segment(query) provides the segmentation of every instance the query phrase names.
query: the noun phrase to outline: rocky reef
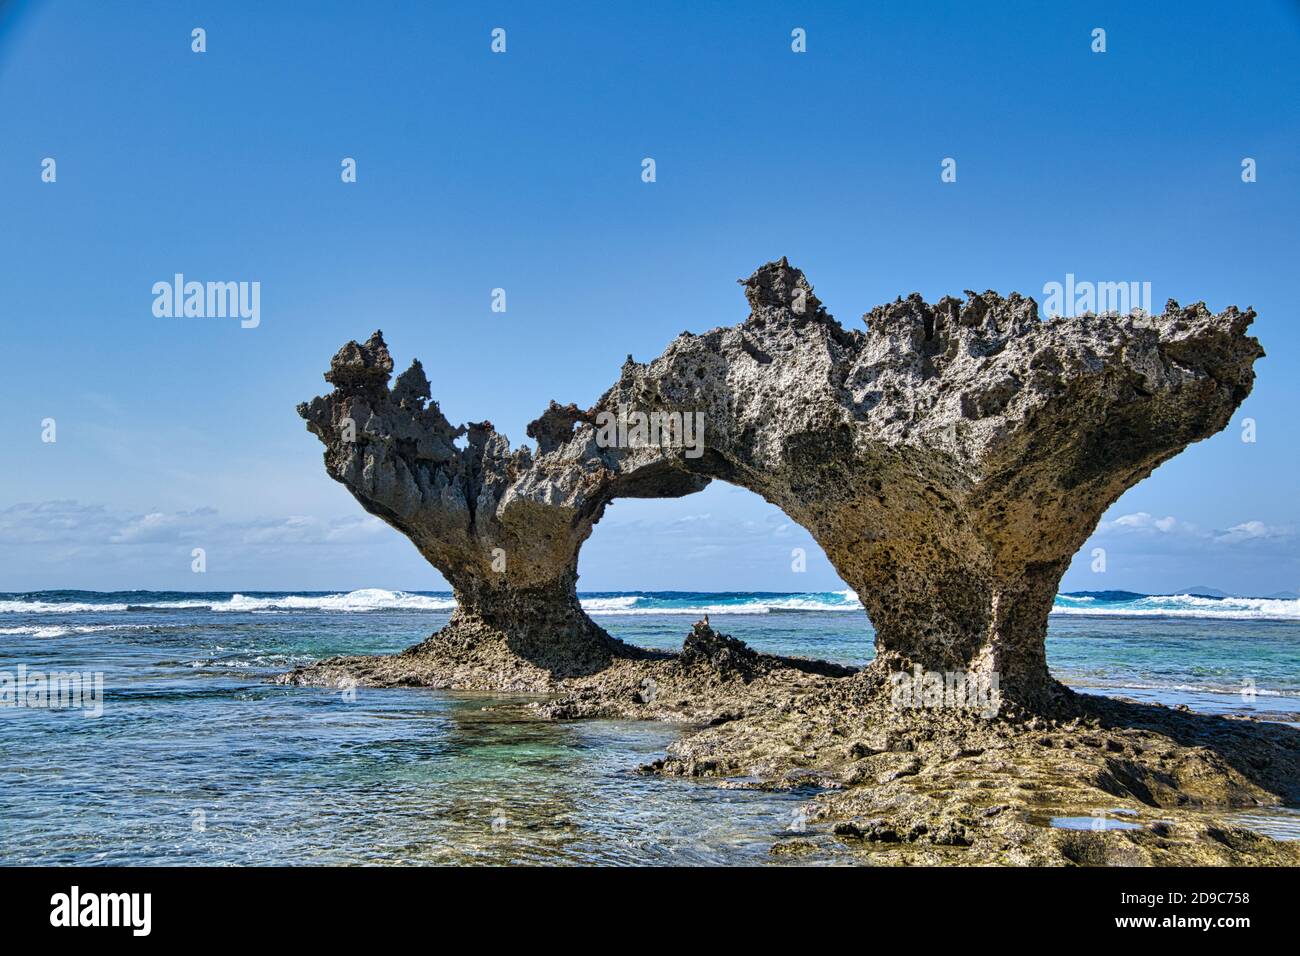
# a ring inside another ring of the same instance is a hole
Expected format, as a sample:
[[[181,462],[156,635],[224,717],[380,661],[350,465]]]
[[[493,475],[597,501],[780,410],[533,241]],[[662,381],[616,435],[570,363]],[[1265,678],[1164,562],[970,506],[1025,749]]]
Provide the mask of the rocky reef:
[[[1300,843],[1272,840],[1237,822],[1238,811],[1300,802],[1300,730],[1283,724],[1215,716],[1068,692],[1054,717],[1032,715],[1007,706],[993,719],[959,708],[897,707],[883,673],[759,653],[701,621],[692,628],[678,654],[617,655],[601,671],[551,679],[547,693],[527,704],[540,720],[607,718],[670,721],[684,728],[664,757],[639,769],[646,774],[697,778],[725,789],[793,790],[809,795],[805,813],[771,849],[776,860],[806,857],[878,864],[1053,865],[1300,865]],[[283,682],[332,686],[536,688],[535,675],[503,643],[420,645],[400,655],[338,658],[284,676]],[[1073,821],[1073,830],[1052,825],[1061,817]]]
[[[813,677],[757,688],[757,700],[733,685],[723,713],[674,741],[665,757],[644,768],[647,772],[707,779],[724,788],[799,789],[812,793],[805,822],[772,847],[778,858],[806,855],[885,864],[1072,865],[1300,865],[1300,841],[1276,841],[1242,824],[1241,812],[1268,813],[1269,806],[1300,804],[1300,730],[1293,724],[1212,715],[1107,697],[1066,693],[1050,718],[1005,707],[994,719],[964,708],[899,706],[883,674],[869,669],[847,678]],[[546,704],[561,715],[583,695]]]
[[[742,281],[751,312],[742,324],[679,337],[651,363],[626,362],[616,383],[587,410],[552,403],[527,429],[538,447],[514,449],[487,421],[454,428],[441,413],[418,361],[389,387],[393,364],[380,333],[339,350],[326,377],[334,391],[298,408],[325,448],[326,469],[369,511],[404,533],[452,585],[458,606],[446,628],[398,656],[337,658],[284,675],[285,683],[545,691],[538,718],[626,717],[676,721],[693,727],[650,772],[717,778],[722,786],[816,787],[812,816],[846,851],[901,862],[1191,863],[1300,862],[1300,852],[1205,814],[1300,799],[1300,731],[1073,694],[1050,676],[1044,646],[1049,611],[1065,568],[1113,501],[1172,455],[1225,427],[1252,385],[1260,344],[1246,334],[1254,312],[1168,304],[1161,315],[1093,315],[1041,321],[1032,298],[971,292],[930,305],[916,294],[870,311],[864,329],[846,330],[826,312],[804,275],[782,258]],[[700,622],[677,654],[645,651],[617,642],[586,616],[576,598],[577,554],[609,502],[619,497],[674,497],[698,491],[714,478],[753,490],[808,530],[862,600],[876,630],[876,658],[864,670],[760,654]],[[996,693],[992,708],[899,706],[898,676],[977,677]],[[1140,823],[1117,832],[1073,833],[1045,825],[1052,813],[1093,812],[1099,807],[1135,814]],[[806,840],[791,839],[777,850],[804,853]]]

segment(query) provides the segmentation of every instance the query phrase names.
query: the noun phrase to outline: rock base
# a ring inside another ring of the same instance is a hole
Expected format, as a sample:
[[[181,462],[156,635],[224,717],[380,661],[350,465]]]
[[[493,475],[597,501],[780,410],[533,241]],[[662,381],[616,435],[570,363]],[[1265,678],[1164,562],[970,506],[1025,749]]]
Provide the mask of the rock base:
[[[855,673],[855,669],[825,662],[759,654],[740,641],[717,633],[703,621],[695,626],[678,654],[640,649],[607,637],[605,667],[593,674],[567,660],[563,666],[544,666],[518,653],[518,640],[474,622],[454,619],[444,629],[422,643],[396,655],[336,657],[280,676],[279,683],[343,688],[353,686],[388,687],[415,686],[431,688],[548,695],[534,705],[544,719],[642,719],[711,725],[781,705],[780,701],[800,692],[808,692]],[[558,644],[551,643],[551,654],[558,654]]]
[[[718,777],[723,786],[814,787],[820,791],[808,806],[808,832],[776,844],[773,853],[824,852],[828,843],[847,857],[892,864],[1125,865],[1300,865],[1300,843],[1277,841],[1231,823],[1235,810],[1300,803],[1300,731],[1283,724],[1205,715],[1063,690],[1054,716],[1010,712],[988,719],[970,711],[898,708],[883,677],[869,668],[851,679],[826,683],[783,707],[761,712],[680,738],[650,770],[666,774]]]

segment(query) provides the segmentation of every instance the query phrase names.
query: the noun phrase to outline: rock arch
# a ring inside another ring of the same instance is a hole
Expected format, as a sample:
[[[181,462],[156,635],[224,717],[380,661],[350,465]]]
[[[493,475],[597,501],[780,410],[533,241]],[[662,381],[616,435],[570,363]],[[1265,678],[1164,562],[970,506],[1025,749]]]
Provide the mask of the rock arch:
[[[437,407],[418,361],[389,388],[392,360],[380,334],[339,350],[326,377],[335,391],[298,409],[326,446],[325,466],[366,508],[405,534],[454,587],[459,607],[438,640],[467,643],[498,637],[524,658],[559,675],[590,673],[635,650],[612,639],[584,614],[576,598],[576,555],[609,501],[620,496],[673,497],[698,491],[715,477],[755,491],[809,530],[865,605],[877,632],[876,675],[909,667],[997,675],[1003,696],[1033,710],[1049,707],[1062,691],[1048,673],[1044,644],[1048,613],[1062,574],[1111,502],[1183,448],[1222,429],[1250,390],[1260,344],[1245,333],[1255,313],[1167,303],[1163,315],[1105,315],[1040,321],[1033,298],[971,292],[930,305],[917,294],[871,310],[864,330],[845,330],[822,306],[803,273],[782,258],[742,281],[751,312],[741,325],[679,336],[658,359],[641,365],[629,359],[616,383],[590,410],[552,404],[527,430],[539,448],[515,450],[488,422],[453,428]],[[625,411],[705,417],[700,457],[657,443],[620,448],[598,440],[597,417]],[[496,548],[505,554],[504,570],[492,566]]]

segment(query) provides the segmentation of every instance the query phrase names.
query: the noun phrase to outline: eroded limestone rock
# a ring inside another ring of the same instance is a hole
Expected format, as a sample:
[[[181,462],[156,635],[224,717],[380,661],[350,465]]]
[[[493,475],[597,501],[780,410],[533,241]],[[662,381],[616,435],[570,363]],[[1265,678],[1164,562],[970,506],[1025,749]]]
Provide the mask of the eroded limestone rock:
[[[989,292],[927,303],[916,294],[870,311],[865,330],[845,330],[826,312],[804,275],[784,260],[767,264],[743,282],[751,313],[741,325],[681,336],[648,365],[628,360],[617,383],[588,410],[553,403],[528,429],[539,450],[515,449],[486,422],[454,429],[439,410],[418,361],[388,389],[392,361],[380,336],[341,349],[327,376],[335,391],[299,409],[327,446],[326,468],[370,510],[403,532],[451,582],[460,605],[450,628],[467,641],[484,632],[506,634],[527,658],[566,673],[602,666],[615,646],[582,612],[575,595],[577,550],[614,496],[680,496],[716,478],[754,490],[809,530],[865,605],[877,632],[876,671],[964,672],[996,677],[1002,696],[1022,707],[1050,708],[1061,692],[1048,673],[1044,647],[1047,617],[1062,574],[1110,504],[1170,456],[1223,428],[1251,388],[1259,343],[1245,333],[1255,313],[1168,303],[1162,315],[1107,315],[1040,321],[1033,299]],[[611,418],[704,423],[689,449],[660,432],[601,428]]]
[[[432,399],[430,385],[418,359],[389,386],[393,363],[380,331],[364,343],[349,342],[334,357],[325,376],[334,391],[298,407],[309,428],[324,443],[326,472],[346,486],[364,508],[406,535],[453,587],[458,606],[447,628],[430,641],[463,645],[502,639],[523,660],[558,675],[587,673],[608,665],[613,656],[638,653],[608,636],[579,606],[576,590],[578,550],[613,497],[674,497],[702,489],[709,479],[673,469],[660,455],[596,446],[592,429],[573,431],[587,417],[574,406],[552,405],[527,431],[539,442],[536,456],[526,447],[515,449],[488,421],[453,427]]]
[[[783,260],[764,265],[743,283],[752,313],[742,324],[697,335],[684,333],[650,364],[629,363],[599,406],[705,415],[703,456],[670,456],[675,467],[752,489],[808,529],[864,603],[877,632],[877,670],[966,671],[998,676],[1003,696],[1031,707],[1049,706],[1060,690],[1049,677],[1044,648],[1048,612],[1069,562],[1119,495],[1189,444],[1220,431],[1250,390],[1260,345],[1245,333],[1255,314],[1232,307],[1219,314],[1169,301],[1162,315],[1105,315],[1040,321],[1033,299],[977,292],[929,304],[916,295],[871,310],[864,330],[847,331],[826,312],[803,274]]]

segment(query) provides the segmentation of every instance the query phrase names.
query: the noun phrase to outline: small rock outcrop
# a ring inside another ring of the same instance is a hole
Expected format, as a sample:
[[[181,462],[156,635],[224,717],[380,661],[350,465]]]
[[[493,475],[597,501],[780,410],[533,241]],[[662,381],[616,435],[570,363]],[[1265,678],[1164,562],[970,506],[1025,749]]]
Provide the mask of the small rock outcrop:
[[[865,316],[866,330],[846,330],[824,309],[804,275],[783,259],[763,266],[743,283],[751,312],[741,325],[681,336],[650,364],[628,363],[601,406],[703,416],[703,448],[698,457],[675,456],[675,467],[752,489],[810,531],[842,577],[860,596],[877,631],[877,673],[910,669],[996,675],[1003,697],[1032,708],[1048,707],[1061,690],[1048,674],[1044,645],[1049,609],[1068,564],[1116,498],[1186,446],[1222,430],[1251,388],[1260,344],[1245,333],[1255,313],[1167,303],[1162,315],[1090,315],[1041,321],[1034,299],[984,292],[927,303],[917,294],[874,309]]]
[[[696,623],[687,636],[678,657],[679,662],[686,667],[709,666],[723,673],[738,675],[745,679],[752,677],[761,659],[760,655],[743,642],[730,636],[719,633],[710,626],[706,619]]]
[[[453,427],[432,399],[430,384],[418,359],[389,386],[394,364],[380,331],[363,343],[349,342],[334,357],[325,378],[334,391],[299,406],[298,411],[323,444],[326,472],[346,487],[364,508],[407,536],[426,559],[443,574],[453,589],[458,606],[445,630],[433,639],[463,646],[502,640],[514,654],[558,676],[588,673],[607,665],[613,656],[637,653],[609,636],[584,613],[576,594],[578,552],[613,497],[674,497],[700,490],[709,480],[674,468],[653,450],[598,446],[594,428],[574,429],[593,415],[553,403],[527,430],[539,442],[536,454],[526,447],[512,450],[508,439],[486,421]]]

